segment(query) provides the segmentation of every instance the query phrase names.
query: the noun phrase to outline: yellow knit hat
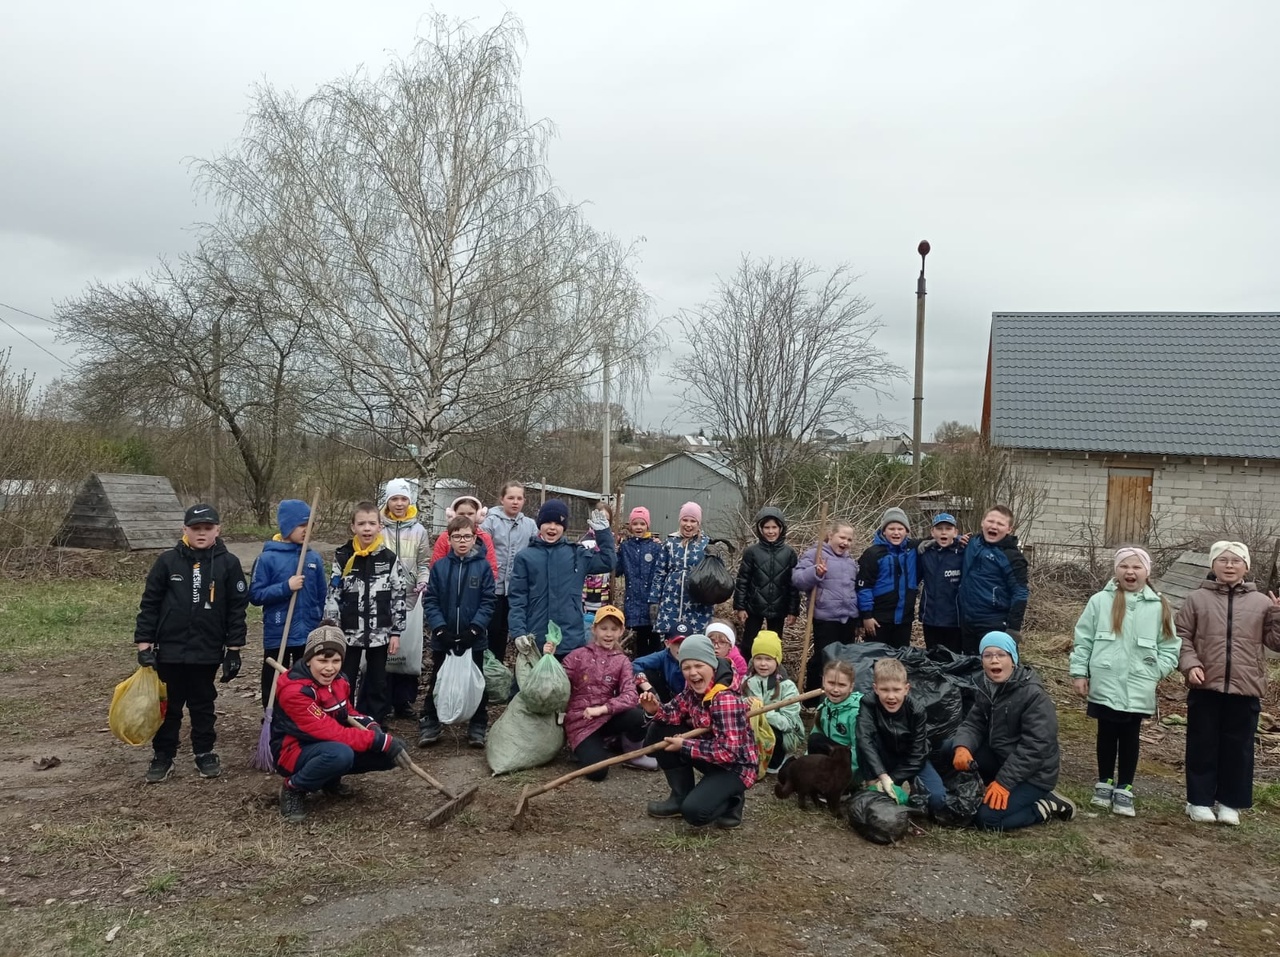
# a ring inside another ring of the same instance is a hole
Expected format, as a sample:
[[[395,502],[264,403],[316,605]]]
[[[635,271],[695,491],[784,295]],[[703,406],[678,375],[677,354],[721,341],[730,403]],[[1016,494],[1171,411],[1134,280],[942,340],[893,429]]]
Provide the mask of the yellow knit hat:
[[[783,653],[781,639],[777,633],[769,630],[763,630],[758,633],[753,642],[751,650],[752,656],[765,655],[773,658],[781,664]]]

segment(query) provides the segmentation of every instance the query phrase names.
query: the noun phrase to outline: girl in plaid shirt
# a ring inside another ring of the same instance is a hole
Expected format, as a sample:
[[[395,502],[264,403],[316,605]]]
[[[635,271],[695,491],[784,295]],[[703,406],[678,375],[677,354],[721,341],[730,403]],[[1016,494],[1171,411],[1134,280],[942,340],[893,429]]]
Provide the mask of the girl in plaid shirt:
[[[726,829],[740,826],[746,790],[757,780],[758,753],[749,720],[747,701],[732,689],[735,677],[730,663],[717,657],[712,643],[705,635],[691,635],[680,645],[679,658],[686,688],[664,706],[651,691],[640,695],[640,704],[651,720],[645,743],[667,742],[667,748],[655,755],[672,791],[668,799],[648,803],[647,812],[654,817],[682,817],[692,826],[699,827],[713,824]],[[711,733],[686,740],[675,736],[695,728],[709,728]],[[703,775],[695,784],[695,769]]]

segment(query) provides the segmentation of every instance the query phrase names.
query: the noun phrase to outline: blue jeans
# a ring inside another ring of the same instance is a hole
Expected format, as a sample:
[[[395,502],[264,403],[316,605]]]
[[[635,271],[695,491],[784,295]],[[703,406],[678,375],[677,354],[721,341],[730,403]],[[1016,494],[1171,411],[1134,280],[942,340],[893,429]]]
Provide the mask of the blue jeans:
[[[1010,790],[1007,807],[1001,811],[995,811],[984,803],[980,805],[974,820],[975,825],[984,829],[1006,831],[1018,829],[1042,823],[1046,820],[1035,807],[1036,802],[1047,796],[1051,791],[1023,782]],[[1003,762],[990,748],[981,745],[973,755],[984,783],[989,783],[995,779]],[[947,739],[940,744],[934,754],[941,761],[951,761],[955,746],[953,739]],[[926,760],[926,769],[936,779],[937,793],[942,795],[937,807],[942,807],[945,800],[945,791],[940,776],[930,762]],[[923,771],[920,777],[921,783],[929,792],[929,805],[931,810],[936,810],[934,802],[934,784],[925,780],[926,776]]]
[[[946,801],[946,789],[941,777],[931,760],[927,758],[923,767],[917,777],[917,781],[927,797],[929,811],[936,813],[944,808]]]
[[[376,771],[390,770],[397,767],[389,754],[380,751],[372,752],[357,752],[347,745],[339,742],[324,741],[303,745],[294,771],[288,780],[289,786],[295,790],[306,792],[318,791],[327,785],[335,784],[347,773],[361,774]]]

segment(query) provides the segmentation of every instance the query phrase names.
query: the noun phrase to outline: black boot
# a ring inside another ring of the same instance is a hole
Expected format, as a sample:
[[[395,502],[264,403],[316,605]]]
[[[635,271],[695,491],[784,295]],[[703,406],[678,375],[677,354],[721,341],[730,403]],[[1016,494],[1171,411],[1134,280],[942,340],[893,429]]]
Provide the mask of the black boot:
[[[715,822],[716,827],[724,829],[732,829],[741,826],[743,820],[744,796],[739,795],[732,798],[727,808]]]
[[[647,806],[647,813],[651,816],[661,818],[680,816],[684,800],[694,788],[694,773],[692,767],[683,766],[664,770],[671,794],[665,800],[649,802]]]
[[[428,712],[425,708],[423,713],[419,720],[419,730],[418,747],[425,747],[436,744],[440,739],[442,732],[442,728],[434,710]]]
[[[281,816],[290,823],[301,823],[306,817],[303,792],[295,790],[284,783],[281,788],[279,804]]]

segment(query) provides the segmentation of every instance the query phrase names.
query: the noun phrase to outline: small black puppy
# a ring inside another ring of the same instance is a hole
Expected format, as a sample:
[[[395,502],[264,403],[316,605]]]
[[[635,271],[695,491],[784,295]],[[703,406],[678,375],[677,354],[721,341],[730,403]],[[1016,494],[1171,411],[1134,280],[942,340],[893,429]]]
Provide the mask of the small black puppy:
[[[785,799],[794,793],[801,808],[806,808],[806,798],[822,796],[826,798],[829,810],[839,819],[841,798],[852,782],[851,752],[848,747],[836,744],[828,755],[808,755],[787,761],[778,772],[778,779],[775,789],[775,797]]]

